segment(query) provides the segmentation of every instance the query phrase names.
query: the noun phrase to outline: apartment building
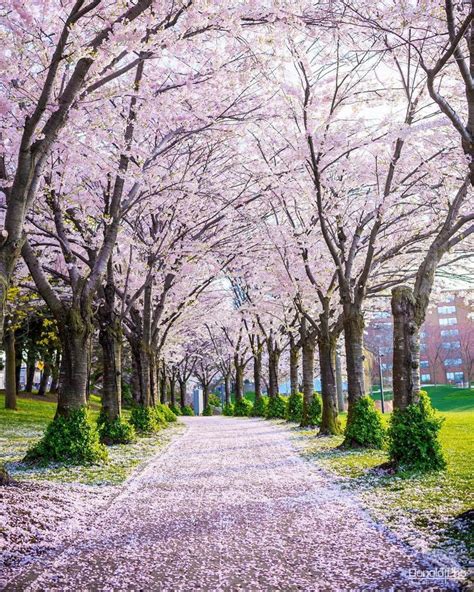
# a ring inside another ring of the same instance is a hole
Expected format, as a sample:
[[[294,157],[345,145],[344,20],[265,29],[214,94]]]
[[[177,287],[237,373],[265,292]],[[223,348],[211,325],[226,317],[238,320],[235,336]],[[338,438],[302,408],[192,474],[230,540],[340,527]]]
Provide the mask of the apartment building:
[[[429,308],[425,322],[420,333],[420,375],[423,384],[443,384],[466,385],[474,381],[474,307],[466,292],[445,292]],[[367,320],[365,341],[367,349],[374,355],[375,361],[373,372],[373,384],[379,384],[379,363],[385,383],[390,386],[392,379],[393,328],[390,310],[383,310],[371,314]]]

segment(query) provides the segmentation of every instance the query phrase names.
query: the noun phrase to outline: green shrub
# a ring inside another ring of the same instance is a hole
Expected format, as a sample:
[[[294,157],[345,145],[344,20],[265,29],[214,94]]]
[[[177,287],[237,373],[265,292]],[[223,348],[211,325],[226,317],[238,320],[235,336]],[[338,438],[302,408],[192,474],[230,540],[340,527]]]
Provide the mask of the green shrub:
[[[438,434],[444,419],[436,414],[432,407],[428,394],[421,390],[419,402],[409,405],[405,410],[394,410],[390,420],[390,426],[388,431],[389,453],[391,459],[397,467],[410,471],[425,472],[444,469],[446,465],[438,438]]]
[[[210,404],[207,404],[204,408],[204,409],[202,413],[203,416],[212,416],[213,414],[213,410]]]
[[[169,407],[172,412],[177,416],[181,416],[182,415],[182,411],[179,405],[176,405],[170,404]]]
[[[107,420],[106,416],[101,412],[97,421],[99,433],[100,441],[106,445],[121,444],[127,444],[133,442],[136,438],[136,434],[133,425],[125,421],[120,417],[111,422]]]
[[[159,403],[156,407],[156,411],[162,414],[165,419],[166,422],[175,422],[177,421],[177,417],[176,415],[167,404],[165,404]]]
[[[348,419],[343,446],[350,448],[356,447],[379,448],[383,447],[386,435],[382,422],[382,418],[381,414],[375,407],[374,401],[368,396],[362,396],[355,404],[349,412]]]
[[[322,397],[318,392],[314,391],[310,406],[310,419],[311,425],[319,426],[321,424],[322,416]]]
[[[243,398],[240,400],[235,402],[234,406],[233,415],[237,417],[248,417],[250,412],[252,409],[252,404],[247,398]]]
[[[285,419],[286,415],[286,409],[287,407],[286,398],[280,395],[273,397],[269,397],[266,413],[266,419],[278,418]]]
[[[302,393],[297,392],[289,396],[287,401],[286,418],[289,421],[300,422],[302,417],[303,405],[303,397]]]
[[[106,461],[109,457],[104,445],[100,443],[98,430],[89,420],[87,409],[85,407],[73,411],[66,417],[59,416],[50,422],[42,439],[28,450],[25,457],[25,461],[45,462],[60,462],[74,464],[94,464]]]
[[[268,403],[268,397],[262,396],[255,400],[255,401],[249,415],[253,417],[265,417],[266,415]]]
[[[153,407],[145,407],[137,406],[132,409],[130,418],[130,422],[134,427],[137,432],[144,433],[150,433],[158,431],[166,426],[166,420],[161,411]]]
[[[234,405],[231,403],[227,403],[229,404],[225,404],[223,408],[223,415],[226,416],[233,416],[234,414]]]
[[[217,407],[221,407],[221,400],[219,396],[213,393],[212,392],[209,396],[209,404],[212,406]]]
[[[186,405],[181,408],[181,412],[183,416],[194,416],[194,412],[193,408],[189,405]]]

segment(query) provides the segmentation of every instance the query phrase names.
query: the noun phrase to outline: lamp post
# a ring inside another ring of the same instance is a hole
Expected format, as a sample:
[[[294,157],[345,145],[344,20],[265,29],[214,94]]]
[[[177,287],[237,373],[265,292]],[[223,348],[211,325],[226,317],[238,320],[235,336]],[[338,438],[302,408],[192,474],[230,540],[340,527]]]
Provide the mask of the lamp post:
[[[382,361],[382,357],[385,355],[380,352],[380,347],[378,350],[379,373],[380,386],[381,406],[381,410],[383,414],[384,412],[384,406],[385,408],[384,401],[384,389],[383,380]]]

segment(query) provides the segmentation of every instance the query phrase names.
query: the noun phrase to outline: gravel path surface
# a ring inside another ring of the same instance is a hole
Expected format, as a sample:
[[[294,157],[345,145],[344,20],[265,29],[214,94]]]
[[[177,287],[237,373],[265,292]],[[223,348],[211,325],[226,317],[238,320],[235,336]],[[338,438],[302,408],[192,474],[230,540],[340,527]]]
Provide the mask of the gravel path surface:
[[[257,419],[239,419],[219,417],[183,418],[188,427],[187,431],[126,485],[123,491],[86,531],[41,574],[7,586],[6,590],[117,591],[258,590],[353,591],[456,590],[455,583],[410,579],[409,570],[432,570],[435,564],[417,554],[373,523],[360,507],[355,497],[339,489],[324,472],[300,457],[292,445],[288,428]]]

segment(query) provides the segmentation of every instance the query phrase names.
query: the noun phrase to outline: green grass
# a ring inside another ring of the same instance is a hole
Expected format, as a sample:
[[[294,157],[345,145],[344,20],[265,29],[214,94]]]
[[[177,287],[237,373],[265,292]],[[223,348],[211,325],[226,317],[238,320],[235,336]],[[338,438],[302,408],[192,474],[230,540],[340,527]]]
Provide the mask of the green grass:
[[[108,447],[110,460],[106,465],[84,466],[75,467],[59,465],[52,465],[42,468],[26,465],[21,462],[28,448],[42,436],[47,425],[54,417],[56,406],[53,402],[24,398],[18,398],[18,409],[14,411],[4,409],[4,396],[0,394],[0,464],[5,463],[10,475],[16,480],[29,479],[96,485],[116,485],[122,483],[133,471],[136,467],[154,455],[161,448],[167,445],[172,436],[183,429],[183,424],[171,424],[167,429],[148,437],[141,437],[133,444]],[[90,416],[92,421],[96,420],[100,411],[100,398],[92,394],[90,401]],[[128,419],[130,410],[124,410],[123,415]]]
[[[395,529],[406,540],[416,545],[421,531],[431,547],[441,547],[453,554],[463,563],[469,561],[470,532],[457,529],[456,516],[471,509],[474,504],[474,482],[473,478],[474,456],[474,390],[444,386],[427,388],[434,407],[440,411],[445,420],[440,433],[440,438],[447,463],[446,471],[423,476],[415,475],[389,475],[375,468],[389,459],[385,451],[354,450],[350,451],[337,449],[343,437],[323,438],[314,438],[314,433],[300,432],[305,455],[332,472],[340,478],[342,486],[360,494],[375,517]],[[389,415],[385,414],[384,421],[388,423]],[[341,414],[341,419],[345,423],[345,414]]]

